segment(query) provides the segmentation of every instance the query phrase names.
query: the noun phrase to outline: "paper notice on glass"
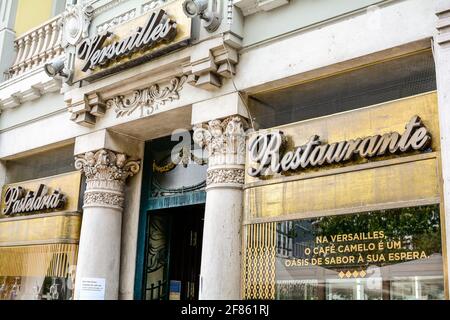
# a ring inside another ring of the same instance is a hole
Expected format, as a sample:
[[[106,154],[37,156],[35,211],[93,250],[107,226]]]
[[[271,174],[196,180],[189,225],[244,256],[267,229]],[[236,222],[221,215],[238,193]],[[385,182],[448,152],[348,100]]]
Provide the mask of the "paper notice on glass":
[[[79,297],[80,300],[105,300],[105,279],[103,278],[82,278],[81,281],[81,285]]]

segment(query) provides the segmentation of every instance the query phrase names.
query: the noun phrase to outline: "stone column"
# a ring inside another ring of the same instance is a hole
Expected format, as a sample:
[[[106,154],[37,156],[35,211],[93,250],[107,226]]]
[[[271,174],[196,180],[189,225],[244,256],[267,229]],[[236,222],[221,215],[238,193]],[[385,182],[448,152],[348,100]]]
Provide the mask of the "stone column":
[[[218,299],[240,299],[241,233],[245,153],[245,129],[247,125],[246,120],[240,116],[233,116],[220,120],[213,120],[208,123],[194,126],[194,141],[208,151],[207,190],[203,237],[199,298],[203,300]]]
[[[5,184],[7,179],[6,174],[6,167],[3,161],[0,160],[0,187],[1,187]]]
[[[3,73],[7,71],[12,65],[14,61],[15,55],[14,46],[15,32],[13,28],[15,20],[17,7],[17,1],[11,0],[2,0],[0,4],[0,82],[2,82],[4,77]]]
[[[104,299],[111,300],[118,300],[120,263],[122,214],[124,201],[124,191],[125,181],[139,171],[139,161],[130,160],[126,154],[114,152],[108,149],[101,149],[95,152],[87,152],[75,158],[75,167],[83,172],[86,178],[86,188],[84,196],[83,215],[77,265],[75,289],[75,299],[83,299],[80,295],[81,282],[83,278],[96,278],[105,279],[105,294]]]

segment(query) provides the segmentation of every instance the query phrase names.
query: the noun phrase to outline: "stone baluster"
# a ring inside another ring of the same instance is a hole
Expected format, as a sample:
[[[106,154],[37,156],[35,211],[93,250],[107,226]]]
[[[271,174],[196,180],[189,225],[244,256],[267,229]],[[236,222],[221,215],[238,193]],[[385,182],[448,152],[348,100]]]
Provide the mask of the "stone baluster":
[[[24,50],[23,55],[18,65],[18,75],[26,70],[26,66],[25,62],[27,59],[30,53],[31,49],[31,34],[27,34],[24,38]]]
[[[36,52],[37,43],[38,38],[38,34],[37,31],[33,31],[31,34],[30,39],[30,46],[29,53],[25,61],[26,66],[26,70],[28,70],[32,69],[33,65],[33,58]]]
[[[47,51],[47,53],[49,60],[53,59],[55,55],[55,51],[54,48],[57,42],[58,32],[58,25],[56,21],[53,21],[51,24],[51,37],[49,41],[49,47]]]
[[[41,61],[47,61],[48,59],[47,50],[48,50],[50,46],[51,32],[51,26],[50,24],[46,24],[44,28],[44,40],[42,49],[40,53],[39,52],[39,57]]]
[[[16,53],[17,52],[16,58],[11,69],[11,75],[14,75],[18,73],[19,69],[19,62],[22,61],[22,58],[24,54],[24,40],[23,38],[19,38],[16,42],[15,40]]]
[[[33,58],[34,62],[34,64],[39,65],[42,60],[40,55],[42,51],[44,44],[44,39],[45,33],[43,28],[41,28],[37,30],[38,36],[38,40],[36,49],[36,53]]]

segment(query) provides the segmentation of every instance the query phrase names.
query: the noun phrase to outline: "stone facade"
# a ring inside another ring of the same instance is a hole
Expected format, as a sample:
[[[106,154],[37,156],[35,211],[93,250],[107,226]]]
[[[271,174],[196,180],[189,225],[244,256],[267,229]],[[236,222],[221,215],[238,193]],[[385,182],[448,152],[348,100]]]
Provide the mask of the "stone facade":
[[[187,42],[145,59],[127,68],[120,68],[97,79],[74,82],[76,50],[81,41],[130,23],[130,31],[137,28],[133,21],[152,11],[170,5],[178,5],[178,13],[182,14],[181,1],[140,1],[136,0],[78,1],[77,5],[68,4],[65,10],[23,35],[16,35],[14,29],[16,1],[2,0],[0,7],[0,125],[0,183],[9,183],[7,162],[40,153],[73,143],[83,145],[83,152],[75,152],[75,168],[82,171],[86,179],[83,210],[83,228],[80,241],[80,258],[77,281],[84,277],[103,277],[110,285],[105,297],[113,299],[134,299],[135,263],[138,243],[138,225],[141,195],[127,192],[128,188],[141,189],[140,180],[142,155],[135,151],[137,144],[169,135],[177,129],[193,130],[193,139],[208,154],[207,189],[202,266],[201,299],[240,298],[240,259],[246,132],[252,125],[253,118],[248,109],[248,95],[323,78],[383,61],[430,49],[433,40],[437,76],[442,147],[445,215],[449,216],[449,182],[450,135],[447,131],[449,98],[446,93],[450,75],[448,1],[409,0],[405,1],[349,1],[345,6],[333,2],[333,10],[318,10],[324,1],[250,0],[217,0],[220,25],[216,31],[207,30],[201,17],[192,18],[192,31]],[[68,77],[47,75],[43,67],[61,58]],[[106,136],[94,138],[98,132],[110,132],[124,137],[125,142],[109,141]],[[101,252],[95,260],[91,260],[93,253]]]

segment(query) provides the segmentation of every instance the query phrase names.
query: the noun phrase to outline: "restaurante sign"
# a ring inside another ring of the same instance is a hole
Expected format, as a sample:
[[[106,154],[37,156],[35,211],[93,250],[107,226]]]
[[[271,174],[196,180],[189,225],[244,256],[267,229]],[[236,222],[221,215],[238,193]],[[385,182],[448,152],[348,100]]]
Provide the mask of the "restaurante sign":
[[[327,164],[335,164],[350,160],[355,156],[362,158],[369,158],[391,154],[407,152],[411,150],[422,150],[428,147],[431,141],[431,135],[423,124],[419,116],[416,115],[408,122],[403,133],[393,132],[361,138],[327,144],[322,144],[318,135],[311,136],[307,143],[281,155],[286,138],[281,131],[262,132],[251,138],[248,146],[250,166],[248,170],[248,174],[254,177],[265,176],[282,172],[320,166]]]

